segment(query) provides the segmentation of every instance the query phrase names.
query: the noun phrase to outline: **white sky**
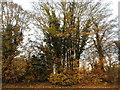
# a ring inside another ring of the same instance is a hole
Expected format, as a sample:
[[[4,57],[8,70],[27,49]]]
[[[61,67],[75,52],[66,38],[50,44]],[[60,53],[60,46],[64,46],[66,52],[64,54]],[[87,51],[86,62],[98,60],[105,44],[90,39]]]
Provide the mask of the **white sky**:
[[[39,0],[13,0],[14,2],[19,4],[20,5],[25,9],[27,10],[31,10],[32,6],[31,7],[31,2],[37,2]],[[120,0],[101,0],[107,2],[111,2],[111,9],[113,9],[113,12],[112,12],[116,17],[118,14],[118,3]],[[45,0],[40,0],[43,1]],[[54,1],[56,0],[51,0]],[[78,0],[78,1],[79,1],[80,0]]]

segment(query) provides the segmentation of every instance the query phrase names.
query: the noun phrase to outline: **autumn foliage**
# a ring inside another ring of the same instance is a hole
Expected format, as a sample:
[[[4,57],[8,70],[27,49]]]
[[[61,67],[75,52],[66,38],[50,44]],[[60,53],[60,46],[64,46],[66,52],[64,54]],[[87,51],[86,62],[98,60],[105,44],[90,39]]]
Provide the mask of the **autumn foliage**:
[[[112,51],[117,51],[118,49],[112,41],[112,39],[109,39],[108,35],[111,35],[113,28],[116,27],[116,23],[115,19],[108,19],[112,14],[108,13],[109,9],[99,1],[100,2],[94,2],[94,0],[89,2],[82,0],[85,2],[61,2],[53,3],[45,2],[33,3],[34,12],[32,12],[25,10],[19,5],[12,2],[0,2],[2,10],[0,14],[1,14],[1,18],[2,22],[1,21],[2,43],[2,77],[3,83],[18,83],[23,82],[21,83],[42,82],[49,82],[54,85],[66,86],[70,86],[78,84],[83,85],[95,85],[99,84],[104,85],[117,84],[119,76],[118,75],[119,65],[119,61],[117,58],[118,55],[115,53],[110,53],[112,47],[114,47]],[[33,29],[36,34],[30,34],[34,36],[34,38],[30,39],[29,35],[24,35]],[[32,28],[33,25],[36,28]],[[34,39],[36,40],[31,40]]]

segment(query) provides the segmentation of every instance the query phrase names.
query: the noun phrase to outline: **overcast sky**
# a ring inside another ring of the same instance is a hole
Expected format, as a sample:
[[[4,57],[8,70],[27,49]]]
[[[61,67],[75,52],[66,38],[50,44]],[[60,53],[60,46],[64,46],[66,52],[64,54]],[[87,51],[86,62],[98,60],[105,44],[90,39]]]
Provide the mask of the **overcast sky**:
[[[31,2],[37,2],[39,0],[13,0],[14,2],[20,4],[23,8],[27,10],[31,10],[32,6],[31,7]],[[110,5],[111,9],[113,9],[113,12],[112,12],[116,17],[118,14],[118,3],[120,0],[101,0],[107,2],[111,2],[111,7]],[[41,0],[39,1],[43,1],[45,0]],[[57,0],[53,0],[51,1],[55,1]],[[80,0],[78,0],[78,1],[79,1]]]

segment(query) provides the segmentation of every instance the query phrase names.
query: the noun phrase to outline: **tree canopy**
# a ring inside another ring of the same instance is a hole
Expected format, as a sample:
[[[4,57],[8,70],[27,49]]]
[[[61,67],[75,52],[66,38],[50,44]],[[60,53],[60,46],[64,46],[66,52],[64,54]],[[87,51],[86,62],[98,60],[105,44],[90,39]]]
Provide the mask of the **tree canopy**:
[[[119,60],[120,55],[119,53],[120,49],[119,45],[119,41],[114,41],[113,35],[117,35],[114,31],[117,27],[116,18],[112,18],[112,14],[108,3],[104,3],[100,0],[99,1],[91,0],[87,1],[83,0],[80,2],[68,2],[64,1],[56,2],[52,2],[48,1],[44,2],[35,2],[31,5],[33,5],[33,11],[29,11],[25,10],[19,5],[13,2],[0,2],[1,8],[0,16],[1,20],[1,24],[2,44],[2,58],[3,64],[2,69],[2,73],[3,82],[11,83],[20,82],[30,83],[31,82],[39,82],[48,81],[54,84],[65,86],[70,86],[76,84],[86,84],[90,83],[95,84],[111,84],[119,82],[118,80]],[[27,34],[32,30],[34,31],[32,35],[30,40]],[[28,40],[25,39],[28,38]]]

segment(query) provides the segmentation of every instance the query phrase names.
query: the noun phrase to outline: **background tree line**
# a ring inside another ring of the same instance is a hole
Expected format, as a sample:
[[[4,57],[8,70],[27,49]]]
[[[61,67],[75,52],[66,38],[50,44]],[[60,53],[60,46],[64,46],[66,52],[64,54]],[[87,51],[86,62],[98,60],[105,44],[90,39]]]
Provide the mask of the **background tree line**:
[[[119,51],[119,41],[114,42],[112,39],[115,38],[112,36],[117,34],[114,30],[117,26],[116,19],[109,18],[112,16],[108,4],[105,4],[100,1],[96,2],[94,0],[88,1],[83,1],[81,2],[54,2],[56,3],[48,2],[41,2],[33,3],[33,7],[34,11],[32,12],[24,10],[21,6],[12,2],[1,2],[1,15],[2,49],[2,63],[3,61],[2,70],[2,74],[3,82],[17,82],[24,81],[22,82],[39,81],[44,81],[49,80],[52,84],[69,85],[80,83],[86,83],[86,79],[88,82],[92,80],[94,84],[103,82],[106,83],[117,83],[118,81],[119,60],[118,59],[119,53],[117,55],[117,50]],[[44,34],[36,35],[36,41],[28,39],[29,42],[24,45],[23,39],[26,38],[25,33],[34,28],[31,28],[31,25],[33,25],[37,28],[37,32],[41,32]],[[27,50],[28,57],[25,55],[20,56],[20,54],[25,52]],[[81,61],[84,65],[80,66]],[[42,39],[40,35],[44,36]]]

